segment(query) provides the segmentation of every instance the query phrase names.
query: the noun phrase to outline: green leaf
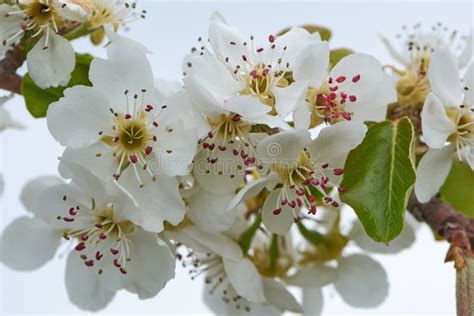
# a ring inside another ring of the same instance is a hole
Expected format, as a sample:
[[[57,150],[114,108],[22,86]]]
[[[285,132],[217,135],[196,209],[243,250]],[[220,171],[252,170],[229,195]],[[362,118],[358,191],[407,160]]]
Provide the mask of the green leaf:
[[[241,235],[239,239],[239,244],[244,254],[246,254],[248,251],[250,247],[253,238],[260,226],[262,221],[262,217],[260,215],[258,216],[257,216],[253,224],[244,231]]]
[[[354,53],[355,52],[347,48],[340,48],[338,49],[334,49],[330,51],[330,64],[331,69],[343,58],[349,55]]]
[[[377,242],[389,242],[400,234],[403,228],[405,209],[414,184],[416,175],[413,154],[413,126],[409,119],[405,117],[395,122],[385,121],[371,126],[363,142],[349,154],[345,164],[344,178],[341,185],[347,191],[341,194],[341,200],[353,208],[369,236]]]
[[[28,110],[34,118],[38,118],[45,117],[49,105],[63,97],[63,93],[66,88],[75,86],[76,85],[80,85],[91,86],[91,83],[88,78],[89,67],[93,57],[88,54],[76,54],[76,63],[75,68],[71,75],[71,79],[67,86],[43,89],[37,86],[28,74],[24,76],[21,87],[21,92],[24,98]]]
[[[474,219],[474,196],[473,192],[474,184],[474,173],[466,163],[460,163],[458,159],[454,159],[452,167],[447,179],[440,190],[442,200],[447,203],[456,208],[457,210]]]
[[[323,235],[316,231],[307,229],[301,221],[300,221],[298,222],[297,223],[297,227],[302,236],[309,242],[314,245],[317,246],[323,243],[325,239]]]
[[[319,32],[322,41],[329,41],[332,35],[331,31],[328,28],[321,26],[309,24],[306,24],[299,27],[303,28],[312,34],[316,32]],[[276,34],[279,36],[283,35],[288,32],[291,28],[286,28]]]

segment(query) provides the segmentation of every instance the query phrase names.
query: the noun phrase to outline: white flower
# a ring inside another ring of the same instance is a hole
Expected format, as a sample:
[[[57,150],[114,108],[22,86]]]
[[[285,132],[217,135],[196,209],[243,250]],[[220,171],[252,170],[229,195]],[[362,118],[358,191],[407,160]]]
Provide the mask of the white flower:
[[[0,47],[0,59],[4,58],[7,51],[17,44],[27,32],[32,34],[31,38],[38,41],[35,45],[27,54],[27,64],[29,73],[37,85],[42,88],[53,87],[64,85],[68,83],[75,65],[75,55],[72,47],[68,40],[57,34],[59,31],[59,23],[62,22],[62,14],[65,9],[57,0],[21,0],[19,3],[20,7],[16,6],[12,6],[4,4],[0,5],[0,40],[2,44]]]
[[[174,275],[175,259],[168,246],[154,233],[148,233],[136,224],[143,221],[141,213],[132,197],[114,181],[102,181],[83,168],[77,165],[70,165],[70,169],[74,175],[71,184],[60,183],[56,184],[58,180],[49,178],[36,180],[27,185],[22,195],[25,206],[34,213],[34,217],[23,217],[16,220],[5,229],[3,236],[2,262],[13,269],[22,270],[31,270],[39,267],[54,256],[62,237],[73,244],[74,250],[69,254],[66,265],[66,286],[70,300],[81,309],[95,311],[103,308],[112,300],[116,291],[123,289],[135,293],[142,299],[154,297]]]
[[[295,299],[282,284],[272,279],[260,276],[255,266],[248,258],[244,257],[241,249],[231,238],[221,234],[203,232],[192,225],[188,225],[176,230],[165,230],[164,234],[169,238],[183,243],[192,249],[189,254],[177,255],[183,266],[189,268],[189,273],[193,279],[200,275],[205,273],[205,285],[204,299],[211,309],[218,314],[230,315],[243,314],[260,315],[287,311],[301,312],[301,308]]]
[[[119,43],[113,43],[107,47],[108,59],[95,58],[91,64],[89,75],[93,87],[76,86],[65,91],[65,96],[57,102],[50,105],[47,115],[48,128],[57,141],[67,147],[61,160],[77,162],[85,166],[101,177],[115,177],[137,200],[142,210],[148,214],[148,220],[142,225],[145,229],[160,232],[163,228],[163,220],[177,226],[185,214],[184,205],[178,191],[178,183],[174,176],[187,174],[196,150],[196,139],[187,129],[178,113],[181,109],[184,91],[165,98],[154,86],[153,74],[149,63],[143,52],[136,49],[136,45]],[[64,177],[68,177],[67,168],[63,168],[61,163],[60,170]]]
[[[382,40],[392,57],[403,65],[414,70],[419,69],[422,64],[429,62],[433,53],[438,50],[449,50],[456,58],[456,63],[457,67],[462,68],[468,64],[472,57],[472,34],[463,37],[459,36],[459,32],[455,30],[450,30],[445,26],[440,23],[436,24],[428,30],[424,29],[418,22],[411,30],[406,26],[402,26],[402,33],[396,36],[402,40],[400,49],[394,47],[390,41],[381,35]]]
[[[10,100],[14,97],[14,96],[13,92],[12,94],[5,96],[0,97],[0,132],[2,132],[6,129],[10,128],[21,129],[25,126],[18,122],[13,120],[10,114],[4,107],[5,103]]]
[[[429,148],[419,163],[417,171],[417,180],[415,184],[415,192],[419,202],[428,202],[438,191],[447,177],[451,167],[453,154],[461,161],[467,163],[474,171],[474,86],[473,82],[474,72],[474,64],[469,65],[462,81],[455,63],[448,51],[439,51],[433,54],[431,64],[428,75],[432,89],[426,100],[421,114],[423,137]]]
[[[310,133],[304,130],[285,131],[271,136],[261,141],[257,147],[257,155],[259,160],[269,171],[268,176],[249,183],[237,195],[228,207],[229,209],[234,207],[242,201],[255,196],[264,188],[270,191],[263,206],[263,223],[273,233],[283,235],[287,233],[294,221],[300,219],[300,210],[304,207],[312,214],[316,213],[317,200],[312,190],[318,190],[323,196],[323,202],[337,208],[340,204],[328,195],[328,188],[332,187],[336,188],[340,182],[339,178],[343,173],[344,162],[349,151],[361,143],[367,130],[364,124],[357,122],[342,122],[335,125],[324,128],[315,140],[311,140]],[[281,185],[275,189],[276,184]]]
[[[329,72],[329,47],[327,41],[308,46],[297,56],[293,71],[293,78],[298,82],[302,81],[309,82],[309,88],[306,97],[306,102],[301,102],[293,116],[296,127],[305,129],[313,127],[323,121],[327,123],[347,120],[366,121],[381,121],[385,119],[388,104],[396,100],[395,86],[388,74],[383,72],[380,62],[368,55],[357,53],[352,54],[339,61],[333,69]]]

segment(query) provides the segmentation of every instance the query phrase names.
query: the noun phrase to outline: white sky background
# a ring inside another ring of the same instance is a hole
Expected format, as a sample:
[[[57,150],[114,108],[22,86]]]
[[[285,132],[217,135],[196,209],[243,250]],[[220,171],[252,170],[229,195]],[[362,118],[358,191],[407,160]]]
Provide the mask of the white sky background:
[[[142,5],[148,12],[147,19],[132,24],[129,36],[143,43],[156,54],[149,56],[156,76],[169,79],[180,79],[182,58],[197,41],[199,35],[206,39],[209,15],[216,10],[220,11],[231,25],[238,26],[245,34],[252,34],[264,41],[268,35],[290,25],[313,23],[330,27],[333,32],[331,47],[348,47],[360,52],[372,54],[385,64],[393,62],[376,36],[379,32],[394,39],[401,26],[420,22],[426,27],[440,21],[465,35],[472,26],[473,3],[436,2],[393,2],[387,3],[365,2],[266,2],[261,3],[220,1],[216,2],[144,1]],[[455,313],[454,280],[455,273],[452,264],[443,264],[448,244],[434,241],[431,232],[423,225],[417,234],[417,241],[412,248],[396,256],[375,256],[386,268],[390,283],[389,297],[379,308],[370,310],[354,309],[345,304],[330,286],[326,288],[324,315],[345,314],[367,314],[382,315],[406,313],[451,314]],[[35,120],[29,115],[19,97],[6,105],[15,118],[26,125],[28,129],[21,131],[8,130],[1,135],[2,170],[6,186],[1,205],[0,224],[1,230],[15,218],[26,213],[18,199],[23,184],[35,176],[57,173],[57,159],[62,150],[49,134],[44,120]],[[68,302],[64,284],[64,260],[58,258],[39,270],[31,273],[18,273],[1,266],[1,294],[0,309],[2,314],[17,313],[79,313],[78,309]],[[155,299],[141,302],[133,295],[122,291],[104,312],[112,314],[118,313],[191,314],[211,314],[201,300],[202,280],[191,281],[184,270],[178,267],[177,276]],[[81,40],[76,43],[77,50],[103,56],[104,50],[92,47],[87,40]]]

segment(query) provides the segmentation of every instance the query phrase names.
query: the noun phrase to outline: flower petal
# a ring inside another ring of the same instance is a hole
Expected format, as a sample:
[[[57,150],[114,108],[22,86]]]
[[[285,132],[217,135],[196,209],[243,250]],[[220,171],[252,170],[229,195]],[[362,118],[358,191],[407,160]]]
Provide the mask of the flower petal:
[[[254,181],[250,182],[239,191],[237,195],[233,196],[227,206],[227,210],[230,211],[236,207],[242,202],[246,200],[254,197],[258,195],[263,189],[276,180],[275,178],[270,176],[270,177],[261,178]]]
[[[446,50],[439,50],[432,54],[432,55],[428,72],[428,76],[433,93],[438,97],[444,106],[452,106],[456,107],[460,105],[462,101],[462,88],[460,82],[460,78],[459,71],[451,54]]]
[[[256,268],[250,260],[246,258],[239,261],[235,261],[224,258],[224,268],[230,283],[238,294],[251,302],[260,303],[265,301],[265,298],[262,280]]]
[[[301,313],[303,312],[302,308],[292,294],[288,291],[284,285],[270,278],[263,278],[263,285],[265,297],[267,302],[279,308],[284,311],[290,311],[296,313]]]
[[[311,115],[309,110],[309,106],[305,100],[304,102],[302,102],[298,105],[293,113],[293,118],[294,124],[296,129],[308,129],[310,125],[311,119]]]
[[[39,218],[19,217],[6,227],[1,238],[2,245],[1,260],[4,264],[12,269],[20,271],[30,271],[39,268],[53,258],[60,243],[62,236],[62,232],[55,229]]]
[[[280,117],[285,118],[300,104],[304,101],[306,96],[308,85],[308,81],[298,81],[293,83],[287,87],[283,88],[276,87],[272,90],[274,95],[276,104],[275,105],[277,112]]]
[[[363,140],[367,131],[367,127],[363,124],[359,122],[345,121],[347,122],[341,122],[331,126],[323,128],[316,139],[311,142],[308,147],[311,157],[322,163],[328,163],[333,167],[342,167],[349,152],[360,144]]]
[[[294,218],[293,211],[289,206],[281,206],[281,212],[276,216],[273,211],[279,207],[279,196],[282,189],[278,189],[271,192],[267,197],[264,203],[262,213],[262,220],[266,228],[271,232],[275,234],[282,235],[286,235],[289,230],[294,222]]]
[[[317,287],[318,288],[325,286],[333,282],[337,277],[337,270],[331,266],[323,265],[315,265],[310,267],[304,267],[300,268],[297,272],[286,280],[287,284],[296,286],[301,287],[305,289]]]
[[[380,263],[365,255],[359,254],[354,254],[339,260],[338,273],[338,277],[334,283],[335,288],[341,296],[344,301],[351,306],[368,308],[378,306],[384,302],[388,293],[389,285],[386,272]]]
[[[319,42],[321,43],[314,44],[307,47],[300,53],[293,66],[293,76],[296,81],[309,81],[310,87],[319,88],[326,80],[328,75],[329,61],[329,46],[327,42]]]
[[[67,84],[71,78],[71,74],[75,66],[75,55],[74,50],[68,40],[57,34],[52,30],[46,29],[45,32],[49,32],[49,37],[45,34],[27,54],[27,66],[29,74],[35,83],[41,88],[63,86]],[[44,47],[46,42],[47,48]]]
[[[321,315],[323,308],[323,294],[321,288],[315,287],[317,288],[307,288],[303,289],[303,306],[304,314],[302,315],[309,316],[317,316]]]
[[[464,76],[463,82],[464,90],[464,104],[470,106],[474,106],[474,62],[472,62],[469,66]]]
[[[444,147],[447,140],[450,135],[456,132],[456,128],[447,115],[445,108],[437,97],[437,96],[430,92],[424,104],[421,115],[423,135],[426,143],[432,148],[440,148]]]
[[[82,310],[93,311],[98,311],[105,308],[112,300],[115,295],[115,291],[108,290],[102,286],[96,270],[86,267],[83,261],[76,252],[71,252],[68,257],[66,263],[65,281],[67,293],[70,301]]]
[[[102,137],[102,133],[111,133],[114,122],[113,117],[107,108],[108,100],[100,91],[95,88],[80,86],[65,90],[65,96],[58,101],[49,106],[47,114],[47,120],[48,128],[53,136],[61,145],[76,148],[88,146],[98,142]]]
[[[21,11],[19,7],[5,4],[0,4],[0,60],[3,60],[7,51],[9,50],[21,40],[23,31],[22,30],[21,25],[25,18],[25,14],[8,14],[11,12],[17,12]],[[18,34],[18,36],[14,35]]]
[[[460,55],[459,55],[457,59],[458,64],[457,62],[459,68],[464,68],[472,59],[473,53],[472,49],[473,43],[473,33],[471,28],[471,33],[467,36],[464,48]]]
[[[417,176],[415,184],[415,193],[418,200],[423,203],[428,202],[438,191],[443,184],[447,177],[451,168],[454,149],[453,144],[440,149],[429,149],[419,162],[417,170]]]
[[[33,179],[26,183],[21,192],[20,199],[26,209],[33,214],[35,214],[36,209],[38,205],[38,199],[44,190],[55,185],[59,184],[64,182],[58,177],[54,176],[42,176]]]
[[[270,136],[259,142],[256,149],[257,153],[257,156],[264,164],[269,165],[273,163],[284,163],[288,164],[295,163],[303,149],[306,148],[311,141],[310,133],[306,130],[291,130],[287,131],[284,131]]]

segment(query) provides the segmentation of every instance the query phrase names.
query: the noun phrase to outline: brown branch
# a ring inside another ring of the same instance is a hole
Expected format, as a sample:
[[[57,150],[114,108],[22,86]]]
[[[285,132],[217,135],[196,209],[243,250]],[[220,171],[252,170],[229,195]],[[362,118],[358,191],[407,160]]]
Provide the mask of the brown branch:
[[[462,269],[466,266],[465,255],[474,258],[474,220],[458,212],[457,210],[441,201],[439,195],[435,196],[427,203],[420,203],[416,198],[414,194],[411,195],[407,209],[420,221],[426,222],[432,229],[449,242],[451,246],[446,257],[446,261],[455,261],[455,266],[458,270]]]
[[[16,46],[11,50],[7,52],[4,59],[0,61],[0,89],[7,90],[19,94],[21,93],[20,90],[22,80],[21,76],[17,74],[17,70],[21,67],[24,62],[26,58],[26,55],[20,47]]]

